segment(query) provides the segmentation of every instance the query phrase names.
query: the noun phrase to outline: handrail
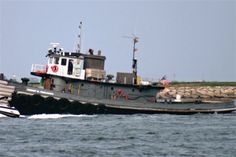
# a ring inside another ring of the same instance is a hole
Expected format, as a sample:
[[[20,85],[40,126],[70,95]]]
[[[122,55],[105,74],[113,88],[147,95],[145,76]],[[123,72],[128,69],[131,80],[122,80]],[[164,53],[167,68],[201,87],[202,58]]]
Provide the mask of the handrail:
[[[46,74],[47,72],[47,65],[37,64],[32,64],[31,71],[32,72]]]

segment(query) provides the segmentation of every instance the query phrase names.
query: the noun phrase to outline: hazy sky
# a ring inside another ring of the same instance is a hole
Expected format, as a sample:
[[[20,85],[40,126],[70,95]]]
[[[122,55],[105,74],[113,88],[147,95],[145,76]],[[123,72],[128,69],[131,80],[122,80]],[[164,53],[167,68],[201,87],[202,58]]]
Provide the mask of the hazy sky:
[[[6,74],[8,78],[14,74],[18,77],[30,76],[31,64],[36,63],[45,64],[47,61],[45,56],[49,47],[50,42],[59,42],[65,51],[73,51],[77,40],[78,28],[80,21],[83,21],[83,50],[86,51],[91,47],[96,51],[100,49],[107,58],[105,67],[108,74],[116,74],[117,71],[131,72],[132,46],[132,40],[123,36],[131,36],[134,32],[140,39],[136,47],[140,50],[137,52],[138,62],[138,74],[144,78],[157,79],[164,75],[171,79],[189,81],[195,80],[222,81],[236,81],[236,0],[135,0],[124,0],[110,1],[86,0],[82,1],[78,0],[33,0],[0,0],[0,71]]]

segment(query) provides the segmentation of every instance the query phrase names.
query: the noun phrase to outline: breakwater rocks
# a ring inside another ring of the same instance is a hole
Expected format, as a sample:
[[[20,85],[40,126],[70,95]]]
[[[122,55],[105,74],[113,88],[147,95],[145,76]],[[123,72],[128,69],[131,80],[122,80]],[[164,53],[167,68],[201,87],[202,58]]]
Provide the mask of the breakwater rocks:
[[[169,86],[171,87],[167,87],[161,92],[157,94],[158,98],[159,98],[165,99],[176,98],[176,95],[180,95],[182,97],[180,98],[192,99],[196,99],[200,97],[205,99],[224,98],[230,98],[235,99],[236,97],[236,87],[234,86],[197,86],[199,87],[191,86]]]

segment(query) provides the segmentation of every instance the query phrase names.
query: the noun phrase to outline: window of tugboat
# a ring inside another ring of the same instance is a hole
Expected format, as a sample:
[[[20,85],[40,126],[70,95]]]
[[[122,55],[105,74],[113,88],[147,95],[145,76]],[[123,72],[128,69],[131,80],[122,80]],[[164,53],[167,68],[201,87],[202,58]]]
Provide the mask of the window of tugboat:
[[[64,65],[65,66],[67,62],[67,59],[63,58],[61,60],[61,65]]]
[[[54,60],[54,64],[59,64],[59,57],[55,57]]]
[[[49,64],[52,64],[53,62],[53,58],[51,56],[49,59]]]

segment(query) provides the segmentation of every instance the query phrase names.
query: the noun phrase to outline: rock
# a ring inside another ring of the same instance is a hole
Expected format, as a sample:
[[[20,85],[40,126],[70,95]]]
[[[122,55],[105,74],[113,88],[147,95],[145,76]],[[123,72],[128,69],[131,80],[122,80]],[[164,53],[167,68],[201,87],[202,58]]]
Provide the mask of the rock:
[[[176,94],[176,92],[175,91],[171,91],[167,93],[170,95],[173,96],[177,95]]]
[[[170,89],[169,88],[165,88],[162,92],[166,92],[164,93],[170,92]]]
[[[197,93],[196,90],[191,90],[191,94],[194,95],[198,94]]]
[[[198,96],[201,96],[203,98],[222,97],[236,97],[236,87],[226,87],[218,86],[212,87],[208,86],[198,87],[185,86],[187,87],[176,86],[172,86],[164,89],[162,92],[158,93],[158,97],[159,96],[163,98],[171,98],[176,97],[177,93],[178,94],[186,98],[198,98]]]
[[[210,97],[214,97],[215,95],[213,91],[209,91],[208,93],[207,91],[207,95]]]
[[[175,90],[176,92],[176,88],[174,87],[169,87],[169,90],[174,91]]]
[[[215,91],[214,94],[215,97],[221,97],[221,92],[219,91]]]
[[[184,97],[188,98],[191,97],[191,94],[187,92],[185,94],[184,92]]]
[[[183,96],[184,96],[184,92],[177,92],[176,94]]]
[[[165,98],[166,97],[165,93],[161,92],[159,93],[157,93],[157,98]]]
[[[179,86],[178,91],[184,91],[185,89],[185,87],[180,87]]]
[[[202,95],[207,95],[207,91],[201,90],[197,90],[197,94]]]
[[[223,92],[225,92],[225,94],[230,95],[234,95],[234,91],[231,89],[227,89]]]

